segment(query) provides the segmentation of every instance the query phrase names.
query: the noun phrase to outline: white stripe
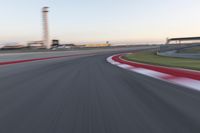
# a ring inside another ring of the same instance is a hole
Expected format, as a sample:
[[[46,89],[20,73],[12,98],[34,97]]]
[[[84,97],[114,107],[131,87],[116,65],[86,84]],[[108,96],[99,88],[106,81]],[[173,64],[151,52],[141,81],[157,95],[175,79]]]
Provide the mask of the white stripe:
[[[111,63],[113,61],[112,58],[113,57],[109,57],[108,59],[107,57],[107,61]]]
[[[122,63],[117,62],[112,59],[114,57],[112,56],[107,58],[107,62],[108,62],[114,65],[120,65]]]
[[[114,61],[112,62],[111,63],[111,64],[115,65],[119,65],[122,64]]]
[[[180,84],[179,85],[187,87],[200,91],[200,81],[198,80],[191,79],[187,78],[178,78],[170,80],[172,82],[176,84]]]
[[[129,69],[134,68],[132,66],[125,64],[118,64],[118,66],[125,69]]]
[[[144,75],[145,75],[156,78],[160,78],[170,76],[167,74],[162,73],[155,71],[151,70],[142,68],[135,68],[130,70]]]

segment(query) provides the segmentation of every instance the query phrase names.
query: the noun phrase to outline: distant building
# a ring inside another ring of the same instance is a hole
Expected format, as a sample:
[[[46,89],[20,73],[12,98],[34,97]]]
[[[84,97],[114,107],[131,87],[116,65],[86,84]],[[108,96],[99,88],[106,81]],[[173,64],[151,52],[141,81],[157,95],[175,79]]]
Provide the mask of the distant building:
[[[28,42],[27,44],[29,48],[45,48],[44,44],[43,46],[43,41],[30,41],[32,42]]]
[[[23,44],[15,43],[4,43],[0,45],[0,49],[2,50],[6,50],[19,49],[26,48],[27,46]]]
[[[52,47],[57,47],[61,44],[59,44],[59,40],[52,40]]]
[[[85,44],[85,47],[108,47],[112,45],[108,43],[107,43],[105,44]]]
[[[166,44],[170,44],[172,42],[176,44],[180,44],[184,42],[189,44],[190,43],[200,43],[200,37],[184,37],[180,38],[167,38]]]
[[[73,48],[77,46],[74,44],[61,44],[60,43],[59,48]]]

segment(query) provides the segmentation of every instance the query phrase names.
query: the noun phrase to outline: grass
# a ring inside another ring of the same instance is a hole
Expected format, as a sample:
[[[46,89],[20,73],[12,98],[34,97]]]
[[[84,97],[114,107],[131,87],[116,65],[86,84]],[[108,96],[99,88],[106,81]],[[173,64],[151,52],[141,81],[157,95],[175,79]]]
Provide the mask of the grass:
[[[198,47],[187,48],[179,51],[179,53],[200,53],[200,46],[196,46]]]
[[[200,70],[200,60],[187,59],[179,58],[165,57],[156,55],[156,53],[150,52],[143,52],[139,53],[129,54],[123,56],[123,58],[128,60],[133,61],[144,63],[149,63],[149,64],[165,66],[170,67],[174,67],[190,69],[196,70]]]

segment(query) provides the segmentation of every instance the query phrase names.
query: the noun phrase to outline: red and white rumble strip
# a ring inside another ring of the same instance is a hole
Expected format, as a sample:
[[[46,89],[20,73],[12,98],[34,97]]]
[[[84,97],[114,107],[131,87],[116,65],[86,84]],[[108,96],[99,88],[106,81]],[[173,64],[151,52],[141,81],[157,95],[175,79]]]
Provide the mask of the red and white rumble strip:
[[[200,71],[195,71],[183,69],[173,68],[159,66],[146,64],[142,63],[139,63],[125,60],[121,58],[122,56],[120,53],[119,55],[115,55],[107,58],[107,61],[112,64],[122,68],[125,69],[138,73],[151,77],[165,81],[175,84],[179,85],[193,89],[200,91]]]

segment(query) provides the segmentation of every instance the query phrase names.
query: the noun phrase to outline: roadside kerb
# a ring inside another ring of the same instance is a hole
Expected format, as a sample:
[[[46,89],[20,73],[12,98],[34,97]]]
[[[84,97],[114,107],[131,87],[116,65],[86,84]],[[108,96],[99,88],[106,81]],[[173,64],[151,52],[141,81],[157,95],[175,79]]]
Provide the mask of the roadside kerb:
[[[198,71],[193,71],[184,69],[172,68],[160,66],[146,64],[144,63],[140,63],[132,61],[128,61],[122,58],[123,54],[119,54],[107,58],[107,61],[112,64],[125,69],[142,74],[148,76],[165,81],[176,84],[194,89],[200,91],[200,72]]]

